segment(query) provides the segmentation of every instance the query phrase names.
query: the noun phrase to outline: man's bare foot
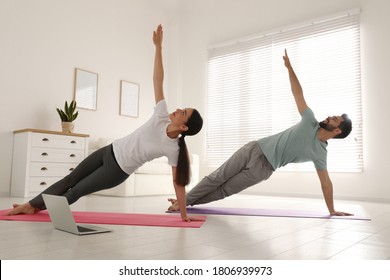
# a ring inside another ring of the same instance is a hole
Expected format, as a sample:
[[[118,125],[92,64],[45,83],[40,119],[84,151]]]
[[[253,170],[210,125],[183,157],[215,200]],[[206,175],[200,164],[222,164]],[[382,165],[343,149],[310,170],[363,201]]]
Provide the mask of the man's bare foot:
[[[27,202],[28,203],[20,204],[22,205],[15,203],[13,205],[13,209],[7,213],[5,214],[8,216],[10,216],[20,214],[32,214],[36,213],[40,211],[39,209],[33,207]]]
[[[179,207],[178,202],[176,199],[169,198],[168,201],[171,202],[172,205],[167,209],[170,211],[179,211]]]

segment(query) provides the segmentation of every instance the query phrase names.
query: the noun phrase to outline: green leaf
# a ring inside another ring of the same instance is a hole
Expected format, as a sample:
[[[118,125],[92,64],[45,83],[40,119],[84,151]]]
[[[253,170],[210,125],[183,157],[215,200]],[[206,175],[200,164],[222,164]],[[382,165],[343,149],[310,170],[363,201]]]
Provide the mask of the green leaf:
[[[61,119],[61,121],[63,121],[63,117],[62,117],[60,109],[56,108],[56,110],[59,115]]]
[[[61,110],[57,108],[57,111],[60,116],[61,120],[61,121],[66,122],[64,121],[68,121],[67,118],[66,114]]]
[[[73,117],[74,112],[76,108],[74,105],[75,103],[73,99],[71,103],[70,102],[69,111],[69,116],[72,117]]]
[[[73,121],[77,118],[78,114],[78,111],[73,115],[72,120]]]
[[[68,102],[66,100],[65,103],[65,108],[64,106],[65,112],[66,112],[70,111],[69,110]]]
[[[70,106],[73,110],[73,112],[76,108],[76,101],[74,100],[72,100],[70,104]]]

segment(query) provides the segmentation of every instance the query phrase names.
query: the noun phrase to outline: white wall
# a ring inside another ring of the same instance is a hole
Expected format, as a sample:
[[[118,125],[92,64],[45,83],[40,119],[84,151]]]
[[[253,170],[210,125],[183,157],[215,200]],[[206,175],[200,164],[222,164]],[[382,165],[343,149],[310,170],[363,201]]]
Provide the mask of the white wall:
[[[89,134],[92,143],[99,137],[117,138],[126,135],[146,121],[152,115],[154,104],[154,97],[152,80],[154,52],[152,32],[160,22],[166,29],[164,41],[164,61],[166,69],[165,87],[169,89],[169,84],[175,77],[177,61],[168,59],[177,51],[177,0],[110,0],[0,0],[0,120],[0,194],[9,194],[11,170],[13,131],[25,128],[34,128],[61,131],[60,119],[54,108],[63,107],[64,101],[73,99],[74,75],[74,68],[78,67],[99,73],[97,111],[79,110],[79,116],[76,122],[75,132]],[[140,118],[119,117],[119,97],[120,83],[122,79],[140,84]],[[173,111],[177,106],[177,94],[173,85],[172,90],[166,93],[169,107]]]
[[[293,0],[275,0],[271,1],[263,0],[202,0],[198,1],[181,1],[180,46],[182,50],[183,86],[184,99],[194,103],[204,111],[205,107],[207,47],[211,45],[293,24],[359,7],[361,8],[362,76],[364,119],[364,172],[360,174],[330,174],[334,184],[335,198],[345,198],[368,199],[390,201],[389,172],[390,165],[388,161],[390,154],[387,149],[387,139],[390,135],[386,127],[389,118],[390,88],[388,81],[390,60],[390,38],[388,34],[390,1],[386,0]],[[321,196],[320,186],[316,173],[294,173],[276,172],[269,180],[247,190],[246,193],[254,193],[305,196]],[[203,130],[202,137],[193,138],[191,144],[200,155],[203,162],[202,175],[206,174],[213,170],[205,167],[205,131]],[[330,141],[329,145],[336,144]]]
[[[389,96],[388,73],[390,41],[388,34],[390,1],[386,0],[227,0],[118,0],[114,1],[102,0],[0,0],[0,119],[0,193],[9,193],[12,152],[12,131],[26,127],[59,130],[60,124],[54,109],[73,97],[74,68],[78,67],[97,72],[99,76],[98,111],[81,110],[76,125],[76,132],[91,134],[91,140],[106,136],[116,138],[124,135],[140,125],[150,116],[153,106],[152,76],[153,56],[152,31],[159,22],[165,27],[164,59],[166,74],[166,88],[168,103],[171,110],[179,106],[195,106],[206,116],[205,107],[207,47],[214,44],[331,14],[361,6],[362,37],[362,68],[364,123],[364,172],[360,174],[331,174],[334,184],[336,197],[369,199],[390,201],[390,194],[386,142],[389,132],[381,127],[389,118]],[[260,193],[316,196],[321,194],[317,176],[313,173],[286,173],[276,172],[268,181],[250,189],[249,193]],[[119,83],[121,79],[137,82],[141,85],[140,98],[140,118],[134,119],[119,116]],[[205,143],[204,129],[200,135],[187,140],[190,150],[201,155],[202,165],[201,176],[212,171],[204,165]]]

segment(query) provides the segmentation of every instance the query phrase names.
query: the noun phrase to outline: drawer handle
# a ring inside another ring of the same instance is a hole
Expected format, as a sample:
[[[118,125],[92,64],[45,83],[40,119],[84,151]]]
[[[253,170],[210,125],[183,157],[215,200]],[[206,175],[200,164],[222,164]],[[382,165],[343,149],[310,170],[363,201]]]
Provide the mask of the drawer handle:
[[[75,154],[71,154],[71,155],[69,156],[73,158],[77,156]]]
[[[42,141],[45,142],[49,142],[49,139],[47,138],[43,138]]]
[[[45,182],[41,182],[40,185],[43,186],[48,184]]]
[[[77,144],[77,141],[73,140],[69,143],[73,144]]]
[[[69,171],[73,171],[75,169],[73,168],[69,168]]]
[[[48,153],[45,152],[40,155],[42,156],[48,156]]]
[[[42,167],[41,170],[41,171],[45,171],[48,170],[46,167]]]

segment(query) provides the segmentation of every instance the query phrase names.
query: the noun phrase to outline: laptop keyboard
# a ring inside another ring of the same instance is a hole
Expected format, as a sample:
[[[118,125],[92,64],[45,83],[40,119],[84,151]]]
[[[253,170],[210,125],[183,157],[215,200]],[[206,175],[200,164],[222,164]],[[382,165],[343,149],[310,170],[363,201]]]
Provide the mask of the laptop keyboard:
[[[92,232],[97,231],[89,228],[86,228],[81,226],[77,226],[77,227],[80,233],[81,232]]]

